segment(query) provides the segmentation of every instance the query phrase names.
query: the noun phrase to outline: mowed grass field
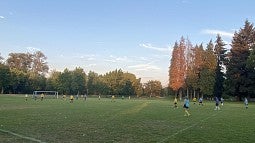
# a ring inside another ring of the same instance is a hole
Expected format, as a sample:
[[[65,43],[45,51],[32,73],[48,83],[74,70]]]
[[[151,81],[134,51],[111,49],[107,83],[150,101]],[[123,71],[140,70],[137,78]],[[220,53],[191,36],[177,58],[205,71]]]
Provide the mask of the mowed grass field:
[[[46,99],[43,101],[38,100],[34,101],[30,97],[28,101],[25,101],[24,95],[0,95],[0,142],[6,143],[23,142],[44,142],[55,143],[72,142],[91,143],[89,142],[100,143],[110,143],[115,142],[128,143],[149,142],[154,143],[159,142],[166,142],[173,143],[177,142],[186,143],[194,142],[211,143],[243,142],[251,143],[255,142],[255,104],[249,102],[249,107],[246,111],[242,102],[225,102],[220,111],[214,111],[214,102],[210,102],[206,101],[204,106],[195,105],[191,104],[190,110],[191,116],[188,117],[184,116],[184,112],[182,106],[183,102],[178,102],[179,109],[172,109],[173,100],[161,99],[130,99],[117,99],[112,103],[110,98],[102,98],[99,100],[96,98],[87,98],[87,101],[83,101],[82,99],[76,100],[71,104],[69,100],[55,99]]]

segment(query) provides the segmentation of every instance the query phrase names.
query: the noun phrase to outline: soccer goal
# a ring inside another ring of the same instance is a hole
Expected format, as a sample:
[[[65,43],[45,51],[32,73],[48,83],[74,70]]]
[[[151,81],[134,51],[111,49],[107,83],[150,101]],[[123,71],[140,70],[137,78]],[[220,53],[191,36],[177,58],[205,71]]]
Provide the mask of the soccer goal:
[[[33,93],[33,97],[36,98],[40,97],[41,94],[43,94],[48,97],[52,97],[53,95],[53,97],[58,99],[58,92],[56,91],[34,91]]]

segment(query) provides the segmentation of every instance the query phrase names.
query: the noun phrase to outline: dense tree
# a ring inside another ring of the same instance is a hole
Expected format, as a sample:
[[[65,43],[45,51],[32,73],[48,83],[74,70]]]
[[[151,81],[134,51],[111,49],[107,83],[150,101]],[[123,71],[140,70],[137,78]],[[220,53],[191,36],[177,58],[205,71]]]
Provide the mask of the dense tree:
[[[61,73],[58,80],[59,85],[58,86],[58,91],[62,94],[72,94],[71,91],[71,85],[72,81],[71,70],[70,72],[67,68],[62,72]]]
[[[207,46],[206,50],[205,50],[202,55],[203,62],[201,66],[200,74],[200,78],[199,82],[200,86],[200,90],[201,94],[209,96],[212,96],[213,94],[215,82],[215,71],[217,62],[216,61],[216,57],[213,50],[214,49],[214,45],[213,45],[212,41],[210,41]]]
[[[45,76],[38,74],[32,73],[34,72],[29,72],[28,74],[27,72],[28,80],[28,84],[29,84],[26,88],[27,90],[26,91],[30,93],[31,93],[36,90],[46,90],[46,80],[47,80]]]
[[[162,86],[160,81],[154,80],[149,80],[148,82],[144,84],[144,91],[145,95],[150,96],[148,97],[152,97],[161,96]]]
[[[12,69],[22,70],[22,71],[26,72],[30,70],[31,70],[32,60],[32,54],[28,53],[10,53],[8,58],[6,62],[7,65]]]
[[[170,61],[169,74],[169,87],[173,89],[175,91],[177,91],[178,90],[180,86],[179,87],[178,80],[176,75],[178,72],[178,65],[177,61],[178,49],[178,44],[176,41],[175,44],[173,48],[171,62]]]
[[[10,93],[15,93],[13,94],[22,93],[28,93],[29,91],[27,90],[29,86],[29,77],[27,73],[21,70],[19,70],[15,68],[14,69],[10,69],[11,75],[10,80],[10,84],[11,86],[9,90]]]
[[[186,61],[185,57],[186,45],[185,40],[182,36],[179,44],[178,46],[177,42],[176,42],[173,48],[172,57],[169,69],[169,87],[173,89],[176,93],[176,97],[179,90],[180,93],[180,96],[182,96],[182,88],[184,87],[186,72]]]
[[[0,55],[0,64],[3,64],[3,59],[5,59],[1,56],[1,52]]]
[[[76,68],[74,69],[76,70],[72,71],[71,86],[71,92],[74,93],[78,94],[82,94],[86,93],[86,75],[83,69],[81,68]]]
[[[50,75],[47,79],[46,87],[46,91],[47,90],[59,91],[58,90],[59,85],[60,87],[59,78],[61,74],[61,72],[55,70],[53,71],[52,71]]]
[[[251,48],[254,44],[255,38],[254,33],[254,29],[253,25],[249,21],[245,21],[245,23],[244,27],[239,30],[239,32],[235,32],[232,42],[232,47],[228,56],[229,61],[228,61],[226,66],[227,70],[226,75],[227,79],[226,80],[226,87],[227,93],[233,96],[239,97],[239,101],[241,98],[245,96],[249,96],[248,94],[249,92],[247,87],[249,84],[248,74],[248,70],[246,64],[248,58],[250,54],[250,50]]]
[[[140,96],[142,92],[141,86],[140,79],[137,79],[135,75],[130,73],[124,73],[121,69],[117,70],[117,68],[115,71],[111,71],[107,73],[103,76],[103,80],[105,85],[108,85],[108,88],[105,89],[109,89],[109,94],[118,95],[135,95]]]
[[[88,74],[87,81],[88,94],[92,94],[94,95],[99,94],[98,88],[99,86],[99,75],[96,73],[92,71],[91,70]]]
[[[214,92],[214,96],[217,97],[221,98],[222,97],[223,89],[224,85],[223,87],[225,76],[224,67],[224,63],[226,63],[226,54],[227,50],[223,47],[226,45],[223,41],[220,35],[217,35],[215,43],[216,43],[214,49],[216,57],[217,63],[215,71],[215,77]]]
[[[248,95],[250,95],[250,97],[254,98],[255,96],[255,46],[254,44],[251,48],[250,54],[247,60],[246,65],[246,66],[248,73],[247,81]]]
[[[47,73],[48,73],[49,68],[46,61],[47,57],[40,51],[37,51],[31,55],[32,57],[32,71],[37,74],[44,75]]]
[[[8,58],[6,62],[9,67],[13,69],[14,68],[21,70],[25,72],[32,72],[36,74],[40,74],[45,75],[45,73],[47,73],[49,68],[48,67],[46,60],[47,59],[45,55],[40,51],[38,51],[32,54],[30,53],[10,53]]]
[[[10,85],[10,79],[11,75],[9,67],[5,65],[0,63],[0,93],[2,93],[2,94],[7,90]]]
[[[200,46],[196,45],[193,49],[192,47],[191,58],[191,59],[188,65],[187,71],[186,82],[187,86],[192,88],[193,92],[193,97],[195,97],[200,91],[202,86],[204,86],[201,82],[201,75],[205,75],[203,74],[201,74],[203,68],[202,68],[204,60],[204,53],[205,53],[203,48],[202,43]]]

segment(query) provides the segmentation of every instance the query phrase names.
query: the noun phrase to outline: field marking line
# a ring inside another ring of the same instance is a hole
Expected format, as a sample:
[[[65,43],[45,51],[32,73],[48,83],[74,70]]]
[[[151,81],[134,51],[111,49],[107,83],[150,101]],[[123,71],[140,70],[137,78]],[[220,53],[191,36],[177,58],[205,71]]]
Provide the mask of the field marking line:
[[[148,102],[144,102],[144,103],[134,106],[132,108],[125,110],[122,112],[120,113],[123,114],[134,114],[139,112],[144,108],[148,106]]]
[[[42,141],[34,138],[29,137],[19,134],[6,130],[4,130],[0,128],[0,130],[1,132],[10,134],[21,138],[36,142],[41,143],[46,143]]]
[[[216,116],[217,113],[216,113],[212,115],[207,117],[207,118],[204,119],[197,123],[192,125],[180,130],[173,134],[169,136],[158,142],[158,143],[162,143],[169,139],[170,138],[176,136],[174,135],[178,135],[178,134],[191,128],[198,125],[199,124],[215,116]]]

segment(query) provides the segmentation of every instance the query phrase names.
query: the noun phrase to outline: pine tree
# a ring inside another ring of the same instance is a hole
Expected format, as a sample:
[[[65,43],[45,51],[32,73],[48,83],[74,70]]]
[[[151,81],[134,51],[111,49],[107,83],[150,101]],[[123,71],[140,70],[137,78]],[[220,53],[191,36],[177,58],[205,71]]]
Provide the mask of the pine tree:
[[[200,73],[200,80],[199,78],[200,84],[200,89],[201,93],[206,95],[209,96],[213,95],[215,81],[215,77],[216,61],[216,57],[213,50],[214,46],[211,40],[208,44],[206,49],[202,54],[203,64],[202,62]]]
[[[182,93],[180,89],[183,88],[185,82],[186,70],[185,49],[186,50],[185,40],[182,36],[179,45],[176,41],[174,48],[173,47],[172,57],[169,69],[169,87],[173,89],[176,93],[176,95],[179,90],[180,92],[180,98]]]
[[[224,77],[225,75],[223,69],[224,64],[226,61],[226,53],[227,49],[223,47],[226,45],[223,41],[220,35],[217,35],[215,43],[216,43],[214,49],[217,61],[217,63],[215,71],[216,76],[215,77],[214,92],[214,96],[215,96],[219,98],[223,97],[222,96],[223,90]]]
[[[175,91],[177,91],[179,88],[178,83],[179,85],[178,80],[178,75],[177,77],[178,71],[178,49],[179,47],[177,42],[175,42],[175,44],[173,48],[172,56],[170,65],[169,70],[169,87],[173,89]]]
[[[226,66],[227,70],[226,77],[227,77],[226,81],[227,91],[230,95],[239,97],[240,101],[242,97],[247,96],[248,96],[248,90],[247,85],[249,84],[248,81],[248,71],[246,66],[246,62],[250,54],[250,50],[252,45],[254,45],[255,38],[254,35],[254,29],[253,25],[249,21],[245,21],[245,23],[244,28],[241,28],[238,33],[237,31],[234,35],[232,42],[232,47],[229,54],[228,55],[229,61],[228,61]]]
[[[253,45],[249,56],[246,63],[246,67],[248,72],[248,76],[247,85],[248,91],[248,95],[250,95],[250,97],[254,98],[255,96],[255,45]]]

